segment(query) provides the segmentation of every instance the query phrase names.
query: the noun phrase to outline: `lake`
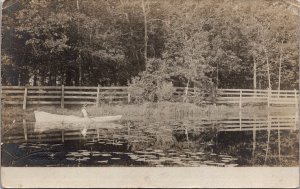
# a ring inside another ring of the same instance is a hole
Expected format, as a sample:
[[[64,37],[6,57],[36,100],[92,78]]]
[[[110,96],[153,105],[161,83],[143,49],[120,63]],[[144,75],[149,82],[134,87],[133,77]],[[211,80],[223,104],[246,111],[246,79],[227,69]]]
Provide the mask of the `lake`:
[[[285,119],[281,122],[282,118],[261,118],[253,118],[213,120],[202,119],[157,121],[152,120],[138,121],[123,120],[117,123],[122,127],[112,128],[99,128],[95,125],[89,125],[83,134],[83,129],[70,127],[59,128],[50,125],[45,130],[39,130],[34,122],[25,120],[17,122],[7,130],[2,132],[2,166],[50,166],[61,167],[76,166],[148,166],[152,167],[175,166],[195,167],[210,166],[226,167],[247,166],[297,166],[299,150],[298,131],[291,123],[296,120]]]

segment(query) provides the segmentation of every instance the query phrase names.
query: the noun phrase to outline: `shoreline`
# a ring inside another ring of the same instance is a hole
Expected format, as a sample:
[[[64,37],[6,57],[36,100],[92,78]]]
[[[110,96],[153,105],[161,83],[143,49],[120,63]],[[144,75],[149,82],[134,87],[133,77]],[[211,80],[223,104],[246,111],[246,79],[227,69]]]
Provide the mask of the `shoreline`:
[[[213,120],[234,117],[267,117],[268,113],[272,116],[294,116],[296,111],[294,107],[273,107],[269,109],[265,106],[247,106],[240,108],[237,106],[215,105],[205,105],[199,106],[192,103],[176,102],[168,102],[166,101],[157,103],[147,102],[140,104],[122,104],[118,105],[104,104],[98,107],[92,105],[85,107],[90,116],[97,117],[115,115],[121,115],[123,116],[121,120],[133,121],[152,120],[162,121],[169,120],[185,120],[187,119],[196,120],[200,118],[205,118]],[[2,122],[3,126],[15,120],[21,121],[23,118],[34,122],[34,110],[42,111],[54,114],[65,115],[72,115],[82,117],[81,110],[82,106],[72,106],[61,108],[58,106],[39,106],[41,107],[32,106],[25,110],[21,107],[11,106],[2,107]]]

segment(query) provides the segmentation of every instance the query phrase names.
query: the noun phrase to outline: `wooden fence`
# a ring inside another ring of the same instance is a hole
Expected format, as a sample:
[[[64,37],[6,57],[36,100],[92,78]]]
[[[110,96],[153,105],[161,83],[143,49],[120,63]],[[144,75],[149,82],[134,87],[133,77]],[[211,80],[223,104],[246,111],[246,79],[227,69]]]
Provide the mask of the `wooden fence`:
[[[217,95],[216,99],[218,104],[238,104],[259,103],[268,103],[271,105],[292,105],[294,106],[298,104],[299,92],[300,91],[294,90],[262,90],[242,89],[218,89],[217,91]]]
[[[104,87],[98,86],[99,87],[61,86],[2,86],[2,96],[1,94],[2,103],[7,104],[16,104],[23,105],[23,109],[26,109],[27,105],[60,105],[63,109],[65,105],[93,104],[97,106],[103,102],[108,102],[110,103],[123,101],[124,102],[129,103],[134,99],[131,95],[127,87]],[[202,93],[194,88],[189,88],[187,92],[184,87],[175,87],[174,98],[178,101],[182,101],[186,98],[193,100],[197,98],[206,103],[229,104],[239,104],[241,106],[245,104],[266,103],[277,106],[298,106],[299,91],[295,90],[263,90],[241,89],[219,89],[212,94]]]
[[[99,87],[65,86],[29,86],[28,87],[22,86],[2,86],[2,96],[1,94],[2,103],[6,104],[10,104],[23,105],[23,109],[26,109],[27,105],[61,105],[62,109],[66,105],[95,104],[93,105],[99,106],[100,103],[105,102],[112,103],[117,102],[121,102],[130,103],[134,97],[132,97],[127,87],[105,87],[97,86]],[[186,94],[184,86],[175,88],[174,97],[181,101],[181,97]],[[191,99],[196,94],[192,88],[188,90],[188,95]]]
[[[84,87],[62,86],[42,86],[44,87],[36,86],[31,86],[27,87],[21,86],[2,86],[2,99],[3,103],[8,104],[22,104],[25,110],[27,105],[61,105],[62,109],[66,105],[94,104],[98,106],[100,103],[100,101],[126,101],[129,103],[131,99],[130,95],[127,91],[127,87]]]

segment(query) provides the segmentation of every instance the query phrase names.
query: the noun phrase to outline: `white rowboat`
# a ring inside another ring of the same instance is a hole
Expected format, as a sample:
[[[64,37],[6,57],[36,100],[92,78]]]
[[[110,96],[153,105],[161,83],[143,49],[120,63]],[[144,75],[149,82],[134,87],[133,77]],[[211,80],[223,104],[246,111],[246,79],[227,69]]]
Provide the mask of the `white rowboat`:
[[[87,118],[70,115],[61,115],[53,114],[45,112],[38,111],[34,111],[36,122],[45,122],[50,123],[54,122],[71,123],[77,123],[96,122],[110,122],[120,120],[122,117],[122,115],[110,116],[97,117],[93,117]]]
[[[122,115],[111,116],[95,117],[80,117],[72,115],[60,115],[39,111],[34,111],[36,121],[35,123],[35,127],[34,131],[37,132],[42,132],[47,130],[60,129],[68,130],[68,129],[97,128],[119,128],[123,127],[122,125],[113,123],[111,122],[119,120],[122,118]]]

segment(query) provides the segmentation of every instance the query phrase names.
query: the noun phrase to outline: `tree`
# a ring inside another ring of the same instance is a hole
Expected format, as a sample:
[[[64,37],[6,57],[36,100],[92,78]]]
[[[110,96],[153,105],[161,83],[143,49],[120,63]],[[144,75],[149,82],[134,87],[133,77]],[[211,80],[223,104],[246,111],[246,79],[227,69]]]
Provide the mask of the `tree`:
[[[129,80],[139,75],[140,79],[151,83],[148,87],[157,90],[167,83],[173,82],[174,86],[184,86],[188,88],[195,85],[205,91],[212,87],[225,88],[248,88],[252,84],[254,88],[257,82],[260,88],[284,89],[297,88],[299,83],[298,58],[297,16],[288,7],[284,2],[265,0],[261,1],[215,0],[210,1],[200,0],[175,1],[139,0],[115,0],[109,1],[87,0],[65,1],[58,0],[52,1],[44,1],[22,0],[3,11],[3,20],[2,77],[3,84],[24,85],[33,80],[34,85],[102,85],[106,86],[115,85],[127,85]]]

